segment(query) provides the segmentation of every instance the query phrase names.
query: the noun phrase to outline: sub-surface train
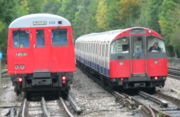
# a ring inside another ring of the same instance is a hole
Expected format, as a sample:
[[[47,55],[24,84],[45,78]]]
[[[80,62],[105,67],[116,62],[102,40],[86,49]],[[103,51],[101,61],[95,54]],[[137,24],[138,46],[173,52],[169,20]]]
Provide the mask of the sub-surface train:
[[[75,72],[75,57],[73,40],[72,29],[70,22],[66,19],[60,16],[49,14],[45,14],[34,14],[23,16],[14,20],[9,26],[8,39],[7,56],[8,68],[8,72],[10,75],[17,94],[21,93],[22,91],[26,92],[33,91],[49,91],[53,90],[62,92],[68,95],[69,88],[69,84],[73,76],[73,72]]]

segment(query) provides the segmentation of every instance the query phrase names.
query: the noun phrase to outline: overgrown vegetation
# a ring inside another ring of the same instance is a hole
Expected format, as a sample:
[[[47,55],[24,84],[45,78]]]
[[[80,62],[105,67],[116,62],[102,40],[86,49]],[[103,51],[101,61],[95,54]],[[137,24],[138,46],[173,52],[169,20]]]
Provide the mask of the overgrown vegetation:
[[[43,12],[56,14],[64,17],[70,20],[73,26],[74,32],[74,37],[76,38],[81,35],[88,33],[109,30],[121,28],[125,28],[133,26],[142,26],[153,29],[158,32],[164,36],[167,47],[168,52],[170,56],[175,56],[180,57],[180,35],[179,37],[180,31],[180,0],[0,0],[0,38],[1,36],[0,43],[0,49],[5,49],[6,47],[7,34],[7,30],[9,23],[18,17],[26,14]]]

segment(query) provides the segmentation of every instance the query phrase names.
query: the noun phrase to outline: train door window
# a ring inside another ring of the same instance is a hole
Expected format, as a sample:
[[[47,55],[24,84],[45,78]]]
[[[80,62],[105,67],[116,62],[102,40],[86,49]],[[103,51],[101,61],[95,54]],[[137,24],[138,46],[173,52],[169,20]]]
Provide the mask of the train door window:
[[[128,38],[120,38],[122,39],[118,39],[112,42],[111,47],[111,54],[114,54],[123,53],[121,54],[125,53],[129,53],[129,42]]]
[[[66,46],[68,44],[67,37],[67,29],[52,29],[52,45],[55,46]]]
[[[44,30],[40,29],[41,30],[36,30],[36,47],[44,47],[45,43],[44,36]]]
[[[135,54],[139,53],[143,53],[144,49],[143,38],[142,36],[134,36],[133,39],[133,53],[137,53]]]
[[[15,30],[17,31],[13,31],[13,47],[16,48],[29,48],[30,46],[29,31],[27,30]]]
[[[166,52],[165,47],[164,41],[158,38],[153,36],[149,36],[148,38],[147,36],[148,45],[147,43],[148,47],[147,45],[148,52],[160,52],[165,53]]]

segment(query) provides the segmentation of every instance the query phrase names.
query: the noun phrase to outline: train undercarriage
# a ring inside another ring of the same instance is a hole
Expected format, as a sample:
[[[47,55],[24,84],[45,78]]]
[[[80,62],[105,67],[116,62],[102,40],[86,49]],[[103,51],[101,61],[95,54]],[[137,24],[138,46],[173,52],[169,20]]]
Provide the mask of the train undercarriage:
[[[29,92],[44,92],[50,91],[48,92],[54,91],[60,94],[65,98],[67,97],[69,93],[70,85],[72,83],[73,73],[59,73],[41,72],[36,72],[32,74],[21,74],[11,75],[11,79],[14,86],[14,89],[17,95],[21,94],[23,91],[27,96]]]

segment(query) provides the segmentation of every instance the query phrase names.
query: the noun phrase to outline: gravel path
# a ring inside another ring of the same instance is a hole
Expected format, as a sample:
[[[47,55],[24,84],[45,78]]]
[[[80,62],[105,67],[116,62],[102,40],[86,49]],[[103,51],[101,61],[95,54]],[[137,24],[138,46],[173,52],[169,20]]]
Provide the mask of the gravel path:
[[[97,84],[85,75],[78,69],[77,68],[77,72],[74,75],[74,79],[73,84],[71,88],[71,91],[75,97],[77,101],[82,108],[83,109],[83,113],[79,116],[84,117],[121,117],[141,117],[141,115],[138,110],[130,110],[124,107],[120,104],[115,102],[115,98],[110,94],[108,93]]]

